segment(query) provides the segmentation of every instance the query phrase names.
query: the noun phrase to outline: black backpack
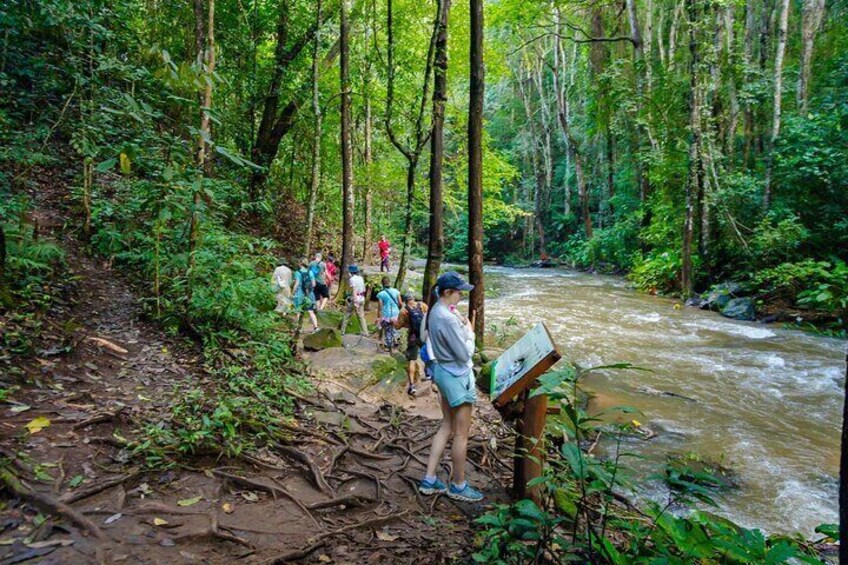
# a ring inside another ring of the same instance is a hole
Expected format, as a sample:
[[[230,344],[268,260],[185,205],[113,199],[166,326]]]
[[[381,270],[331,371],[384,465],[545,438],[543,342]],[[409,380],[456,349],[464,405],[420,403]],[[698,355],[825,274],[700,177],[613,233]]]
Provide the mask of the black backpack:
[[[420,305],[417,307],[412,309],[408,309],[409,315],[410,333],[410,337],[416,341],[420,341],[420,337],[419,334],[422,322],[424,318],[424,313]]]

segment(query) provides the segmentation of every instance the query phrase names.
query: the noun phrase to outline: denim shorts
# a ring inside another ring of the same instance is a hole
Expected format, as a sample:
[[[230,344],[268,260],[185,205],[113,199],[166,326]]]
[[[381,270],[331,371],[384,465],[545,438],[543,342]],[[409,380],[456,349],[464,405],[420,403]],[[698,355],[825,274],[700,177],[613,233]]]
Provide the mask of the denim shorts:
[[[432,367],[434,381],[441,393],[445,398],[450,406],[454,408],[467,403],[473,404],[477,398],[476,385],[473,375],[473,371],[470,368],[466,374],[458,376],[444,369],[441,365],[434,363]]]

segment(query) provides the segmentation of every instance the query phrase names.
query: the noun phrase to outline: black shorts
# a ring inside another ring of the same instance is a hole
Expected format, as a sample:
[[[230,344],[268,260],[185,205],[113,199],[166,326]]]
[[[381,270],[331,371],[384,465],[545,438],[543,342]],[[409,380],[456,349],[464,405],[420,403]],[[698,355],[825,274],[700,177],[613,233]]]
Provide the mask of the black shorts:
[[[320,300],[323,298],[329,299],[330,295],[329,294],[329,289],[327,285],[319,283],[316,283],[314,291],[315,296],[316,300]]]
[[[417,341],[409,340],[407,346],[405,353],[406,360],[411,362],[418,360],[420,351],[420,346]]]

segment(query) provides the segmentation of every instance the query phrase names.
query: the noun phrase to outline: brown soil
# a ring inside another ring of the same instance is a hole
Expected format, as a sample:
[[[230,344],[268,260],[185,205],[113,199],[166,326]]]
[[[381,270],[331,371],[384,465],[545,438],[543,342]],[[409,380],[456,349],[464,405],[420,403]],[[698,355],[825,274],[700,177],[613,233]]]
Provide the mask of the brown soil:
[[[321,376],[317,393],[299,402],[297,426],[288,445],[234,458],[188,457],[181,468],[151,471],[124,449],[123,439],[144,440],[133,432],[146,422],[156,422],[187,389],[203,389],[209,378],[201,368],[198,350],[188,341],[171,338],[143,318],[139,301],[126,279],[101,260],[86,257],[71,235],[63,232],[64,216],[58,203],[42,200],[35,216],[45,237],[52,237],[65,246],[77,296],[51,321],[36,358],[20,362],[25,376],[10,400],[30,407],[16,412],[13,404],[0,404],[0,448],[26,492],[40,493],[42,505],[7,486],[0,497],[0,563],[234,563],[318,562],[323,563],[440,563],[468,560],[474,544],[474,519],[485,507],[454,502],[443,496],[424,498],[413,487],[423,471],[431,437],[438,425],[435,397],[425,384],[418,399],[405,398],[403,384],[388,394],[360,388],[361,376],[348,364],[312,365]],[[487,493],[486,504],[507,499],[509,433],[494,413],[486,412],[476,423],[469,453],[469,480]],[[66,512],[46,511],[44,503],[64,502],[89,522],[88,530]],[[43,416],[51,425],[32,434],[27,423]],[[344,349],[323,356],[348,354]],[[449,470],[445,459],[442,476]]]

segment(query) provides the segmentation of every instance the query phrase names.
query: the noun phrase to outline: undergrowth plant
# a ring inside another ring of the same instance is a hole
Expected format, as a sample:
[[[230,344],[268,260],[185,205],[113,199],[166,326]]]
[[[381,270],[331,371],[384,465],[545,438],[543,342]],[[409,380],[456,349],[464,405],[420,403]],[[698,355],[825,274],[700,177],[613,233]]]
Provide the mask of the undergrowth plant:
[[[543,375],[534,394],[547,394],[562,407],[562,416],[549,420],[546,433],[547,452],[543,475],[528,484],[538,488],[539,503],[526,499],[498,506],[476,520],[480,528],[473,555],[474,562],[501,565],[584,563],[619,565],[652,564],[735,564],[822,563],[816,548],[817,543],[835,540],[835,526],[823,525],[816,531],[824,536],[813,543],[799,536],[765,535],[760,530],[745,528],[701,508],[717,507],[716,498],[725,484],[712,473],[688,467],[685,460],[670,460],[650,479],[664,483],[667,494],[664,501],[635,502],[628,499],[630,473],[625,461],[635,455],[622,450],[622,438],[640,432],[638,422],[610,425],[599,415],[588,415],[579,393],[579,380],[588,373],[600,369],[639,369],[627,363],[587,369],[572,367]],[[600,433],[611,437],[612,445],[603,457],[594,454]],[[612,409],[623,414],[634,412],[628,406]]]

